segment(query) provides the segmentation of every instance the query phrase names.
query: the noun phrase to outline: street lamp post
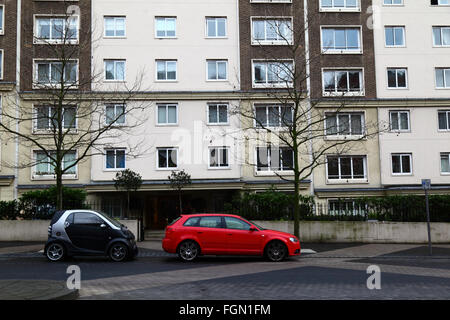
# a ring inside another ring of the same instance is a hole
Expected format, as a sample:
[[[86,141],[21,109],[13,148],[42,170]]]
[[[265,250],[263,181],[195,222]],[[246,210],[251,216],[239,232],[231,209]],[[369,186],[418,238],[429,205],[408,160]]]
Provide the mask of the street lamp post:
[[[427,218],[427,224],[428,238],[428,242],[429,254],[431,257],[432,253],[431,235],[430,224],[430,218],[429,205],[429,201],[428,190],[432,189],[431,188],[431,180],[429,179],[422,179],[422,186],[425,191],[426,210]]]

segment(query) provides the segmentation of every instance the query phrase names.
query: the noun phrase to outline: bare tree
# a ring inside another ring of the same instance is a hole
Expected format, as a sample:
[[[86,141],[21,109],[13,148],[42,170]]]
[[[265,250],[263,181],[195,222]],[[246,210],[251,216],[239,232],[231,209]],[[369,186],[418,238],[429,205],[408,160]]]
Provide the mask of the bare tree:
[[[300,203],[300,189],[302,181],[310,177],[314,169],[327,163],[327,155],[344,155],[357,148],[361,142],[377,135],[379,131],[378,123],[366,121],[361,117],[339,121],[342,111],[361,100],[360,93],[365,89],[360,87],[361,81],[353,85],[351,79],[344,84],[334,83],[336,77],[325,86],[325,98],[311,98],[310,69],[321,58],[308,49],[309,25],[315,21],[304,22],[302,14],[297,13],[303,23],[295,23],[295,29],[291,20],[270,18],[252,21],[252,43],[257,46],[259,57],[253,61],[254,82],[253,87],[246,100],[250,101],[259,96],[262,102],[254,107],[249,103],[246,107],[242,105],[234,107],[232,112],[241,116],[246,134],[248,140],[264,146],[257,148],[256,159],[247,161],[249,165],[256,166],[261,171],[271,171],[282,180],[294,183],[294,234],[299,237]],[[342,73],[342,80],[347,77],[350,75]],[[328,107],[323,110],[324,102]]]
[[[96,85],[103,85],[104,71],[90,70],[91,49],[97,41],[92,38],[91,27],[78,27],[80,14],[70,2],[63,1],[59,11],[64,12],[53,19],[36,20],[36,27],[23,25],[24,34],[33,34],[33,44],[45,53],[45,58],[36,60],[30,68],[22,71],[32,75],[32,88],[34,93],[30,100],[23,92],[16,92],[21,98],[18,103],[12,95],[9,105],[14,107],[4,108],[0,128],[14,138],[18,138],[21,146],[35,152],[21,155],[20,163],[14,165],[20,168],[33,167],[36,175],[46,176],[55,179],[57,191],[57,209],[62,209],[62,201],[63,177],[75,176],[75,169],[78,165],[94,155],[104,153],[104,147],[125,138],[132,128],[134,129],[145,122],[148,106],[136,97],[141,90],[143,71],[131,85],[124,81],[113,88],[103,91],[95,91]],[[138,152],[138,146],[128,145],[128,155]],[[123,77],[120,68],[114,72]],[[87,64],[87,68],[80,67]]]

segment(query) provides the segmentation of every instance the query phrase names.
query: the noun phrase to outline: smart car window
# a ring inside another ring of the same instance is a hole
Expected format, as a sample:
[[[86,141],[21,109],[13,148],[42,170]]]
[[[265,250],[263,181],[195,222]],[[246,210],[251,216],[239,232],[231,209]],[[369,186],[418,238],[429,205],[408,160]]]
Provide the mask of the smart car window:
[[[190,218],[182,225],[187,226],[197,226],[199,222],[200,218],[201,217],[192,217],[194,218]]]
[[[215,228],[222,228],[221,217],[217,216],[211,216],[209,217],[201,217],[199,224],[200,227]]]
[[[97,216],[91,213],[83,212],[77,212],[76,214],[75,212],[74,223],[77,224],[100,224],[104,222]]]
[[[251,225],[239,219],[231,217],[225,217],[226,227],[226,228],[230,229],[249,230],[251,226]]]
[[[74,221],[74,213],[72,213],[67,217],[65,222],[70,223],[68,224],[72,224]]]

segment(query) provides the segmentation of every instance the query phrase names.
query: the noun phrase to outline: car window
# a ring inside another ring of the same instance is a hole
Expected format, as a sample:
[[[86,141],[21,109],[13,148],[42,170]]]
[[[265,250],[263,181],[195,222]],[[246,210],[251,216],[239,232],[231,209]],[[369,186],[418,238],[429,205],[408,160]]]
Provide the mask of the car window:
[[[200,227],[217,228],[222,228],[222,221],[220,216],[209,216],[207,217],[201,217],[200,220],[199,225]]]
[[[200,218],[201,217],[192,217],[194,218],[190,218],[182,225],[187,226],[198,226],[198,225]]]
[[[69,223],[70,224],[74,223],[74,213],[72,213],[67,217],[65,222]]]
[[[86,212],[76,212],[74,218],[74,224],[100,224],[104,222],[104,221],[94,214]]]
[[[246,222],[236,218],[230,217],[225,217],[226,228],[230,229],[249,230],[251,226],[251,225]]]

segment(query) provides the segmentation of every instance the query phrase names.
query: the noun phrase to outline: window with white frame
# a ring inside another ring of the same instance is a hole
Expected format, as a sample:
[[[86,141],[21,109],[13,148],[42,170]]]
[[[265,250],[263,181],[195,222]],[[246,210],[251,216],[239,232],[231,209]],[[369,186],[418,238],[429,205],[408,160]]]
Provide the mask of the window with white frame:
[[[158,168],[161,169],[170,169],[177,168],[178,149],[176,148],[170,147],[168,148],[157,148],[158,160]]]
[[[4,34],[4,15],[5,9],[4,11],[5,6],[4,5],[0,5],[0,34]]]
[[[328,215],[363,215],[367,214],[367,208],[362,204],[356,203],[356,201],[351,199],[329,199],[328,202]]]
[[[441,173],[444,174],[450,174],[450,153],[446,152],[447,153],[442,153],[440,154],[441,166]]]
[[[278,146],[269,146],[265,147],[256,147],[256,154],[257,161],[256,170],[258,171],[293,171],[293,166],[294,156],[292,148],[288,147]]]
[[[436,88],[440,88],[438,89],[445,88],[450,88],[450,68],[436,68],[435,70]]]
[[[122,148],[117,148],[113,149],[107,149],[105,152],[105,158],[106,162],[105,164],[105,168],[110,170],[125,169],[126,163],[126,150]]]
[[[124,60],[111,60],[107,59],[109,60],[104,60],[105,70],[105,80],[110,81],[124,81],[125,79],[125,67],[126,61]]]
[[[105,16],[104,19],[104,36],[107,37],[125,37],[126,33],[125,34],[125,29],[126,17],[124,16]]]
[[[403,5],[403,0],[384,0],[383,4],[386,5]]]
[[[3,79],[3,68],[4,70],[3,64],[4,66],[3,59],[4,61],[3,49],[0,49],[0,79]]]
[[[338,70],[323,69],[323,95],[363,95],[364,91],[363,86],[363,74],[362,69]]]
[[[433,42],[434,46],[450,46],[450,26],[435,26],[432,28],[433,32]]]
[[[228,122],[228,104],[222,103],[208,103],[208,124],[227,124]]]
[[[450,4],[450,0],[431,0],[431,3],[429,3],[433,6],[449,6]]]
[[[448,131],[450,130],[450,110],[442,110],[438,111],[438,123],[439,130],[443,130]]]
[[[37,41],[54,42],[76,41],[78,38],[78,16],[62,17],[43,17],[37,16],[35,19],[35,31],[34,36]]]
[[[361,38],[361,31],[360,27],[322,27],[321,31],[322,41],[322,53],[362,53]]]
[[[404,154],[393,154],[391,155],[392,167],[392,174],[397,175],[405,174],[408,175],[412,174],[412,154],[410,153],[406,153]]]
[[[228,168],[229,166],[229,147],[209,147],[209,167],[212,168]]]
[[[78,69],[78,62],[74,60],[72,61],[65,61],[63,68],[63,62],[57,61],[45,61],[37,60],[35,63],[35,83],[39,85],[51,84],[56,85],[61,85],[61,82],[65,86],[70,86],[76,83],[77,79]]]
[[[359,0],[320,0],[320,8],[321,10],[334,11],[334,10],[339,11],[343,10],[348,11],[356,11],[360,9],[359,6]]]
[[[390,126],[390,130],[393,131],[409,131],[410,129],[410,114],[408,110],[402,110],[398,111],[396,110],[394,111],[389,111]]]
[[[335,113],[329,112],[325,112],[325,131],[327,136],[348,136],[353,135],[360,136],[364,134],[364,112],[353,112],[347,113],[341,112]]]
[[[36,106],[35,111],[34,130],[58,130],[57,107],[45,105],[41,106]],[[67,129],[72,129],[76,128],[77,123],[76,112],[76,107],[72,106],[67,106],[62,108],[61,117],[62,128]]]
[[[126,108],[124,104],[107,104],[105,107],[105,112],[106,116],[105,118],[105,122],[107,125],[114,124],[121,125],[125,124],[125,108]]]
[[[332,181],[335,180],[357,180],[362,179],[367,180],[367,156],[327,156],[327,179]]]
[[[211,38],[222,38],[227,36],[227,18],[225,17],[206,17],[206,37]]]
[[[173,125],[178,123],[178,105],[176,104],[158,104],[157,107],[157,124],[162,125]]]
[[[405,27],[403,26],[385,26],[385,45],[388,47],[404,47],[405,45]]]
[[[176,17],[156,17],[155,20],[156,27],[155,30],[155,36],[158,38],[172,38],[176,37]]]
[[[387,70],[388,88],[391,89],[407,89],[407,69],[405,68],[388,68]]]
[[[293,80],[293,76],[294,68],[292,60],[287,60],[283,61],[253,61],[253,87],[269,87],[273,86],[275,87],[292,86]]]
[[[45,151],[34,151],[33,153],[35,164],[33,168],[33,175],[40,176],[46,176],[55,174],[55,161],[53,160],[56,156],[56,152],[50,150],[50,158]],[[62,169],[65,170],[64,175],[76,175],[77,171],[77,165],[73,165],[76,161],[76,151],[68,151],[64,153],[62,163]]]
[[[280,44],[285,45],[292,44],[293,39],[292,24],[292,18],[252,18],[252,44]]]
[[[207,80],[212,81],[222,81],[227,80],[227,71],[228,61],[226,60],[207,60]]]
[[[281,127],[287,127],[292,125],[293,121],[293,107],[290,105],[258,104],[255,107],[255,124],[256,128]]]
[[[177,61],[175,60],[156,60],[156,80],[159,81],[176,81],[177,79]]]

